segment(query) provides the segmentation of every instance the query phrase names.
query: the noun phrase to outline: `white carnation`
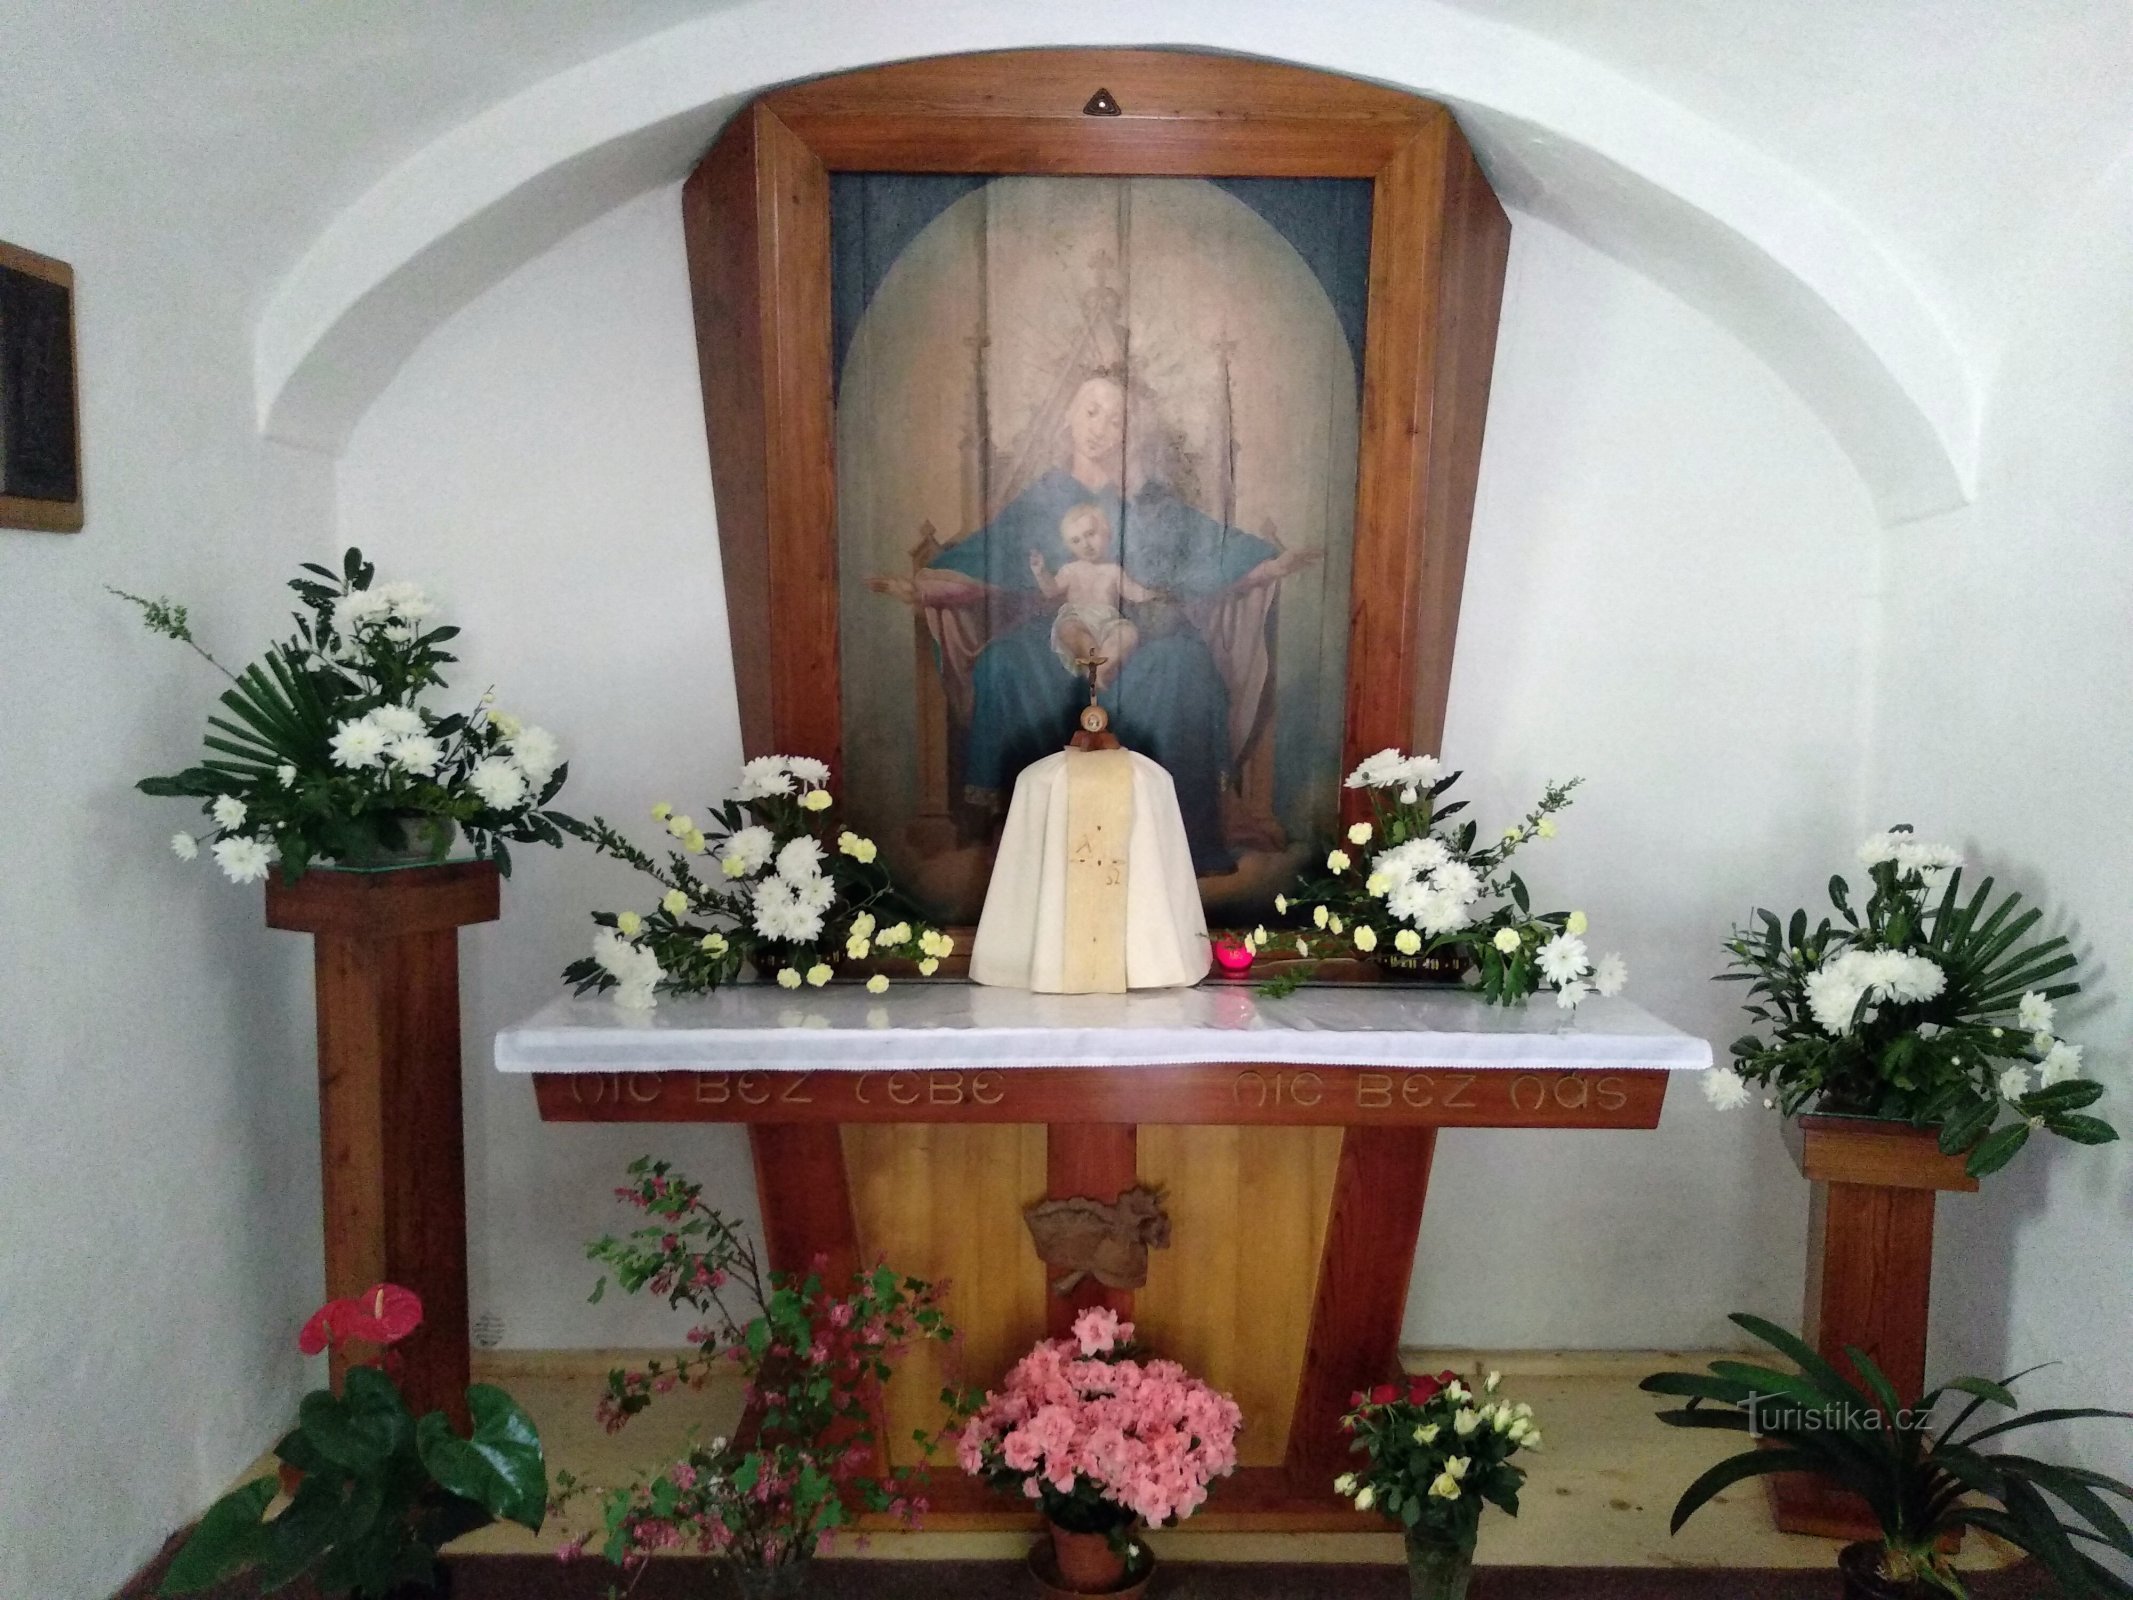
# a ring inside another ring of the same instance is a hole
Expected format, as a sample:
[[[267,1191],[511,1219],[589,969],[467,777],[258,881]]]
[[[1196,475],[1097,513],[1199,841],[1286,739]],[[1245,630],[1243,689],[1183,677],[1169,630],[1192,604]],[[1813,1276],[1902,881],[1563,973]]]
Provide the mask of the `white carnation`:
[[[721,845],[718,854],[723,862],[739,862],[738,871],[728,868],[730,876],[749,876],[762,869],[769,861],[775,842],[774,836],[768,828],[760,825],[749,825],[738,830]]]
[[[526,776],[507,758],[490,756],[477,763],[467,776],[467,785],[490,809],[507,812],[523,803],[528,795]]]
[[[335,764],[343,768],[358,769],[374,765],[390,743],[389,734],[370,719],[351,719],[341,723],[330,741],[330,751]]]

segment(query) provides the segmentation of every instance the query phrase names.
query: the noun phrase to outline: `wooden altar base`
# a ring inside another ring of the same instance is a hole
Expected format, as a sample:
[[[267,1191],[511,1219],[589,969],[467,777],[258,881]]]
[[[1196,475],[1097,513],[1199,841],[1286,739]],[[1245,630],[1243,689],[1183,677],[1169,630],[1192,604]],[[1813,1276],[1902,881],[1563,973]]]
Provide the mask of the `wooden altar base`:
[[[1249,1417],[1239,1472],[1218,1486],[1194,1525],[1212,1530],[1381,1532],[1333,1494],[1333,1479],[1353,1464],[1337,1422],[1355,1392],[1399,1374],[1398,1346],[1438,1127],[1651,1128],[1658,1123],[1669,1076],[1663,1071],[1417,1071],[1263,1064],[978,1070],[542,1073],[534,1081],[545,1121],[742,1123],[750,1128],[769,1264],[791,1272],[821,1261],[837,1276],[882,1256],[904,1271],[956,1282],[951,1315],[964,1336],[963,1382],[990,1383],[1037,1338],[1062,1333],[1080,1306],[1099,1298],[1141,1323],[1152,1344],[1238,1396]],[[1155,1253],[1145,1288],[1052,1295],[1022,1226],[1021,1207],[1039,1197],[1112,1199],[1137,1181],[1161,1187],[1174,1222],[1173,1248]],[[1032,1527],[1033,1516],[955,1474],[936,1476],[928,1526],[964,1532]],[[887,1439],[935,1422],[942,1373],[920,1351],[889,1391]]]

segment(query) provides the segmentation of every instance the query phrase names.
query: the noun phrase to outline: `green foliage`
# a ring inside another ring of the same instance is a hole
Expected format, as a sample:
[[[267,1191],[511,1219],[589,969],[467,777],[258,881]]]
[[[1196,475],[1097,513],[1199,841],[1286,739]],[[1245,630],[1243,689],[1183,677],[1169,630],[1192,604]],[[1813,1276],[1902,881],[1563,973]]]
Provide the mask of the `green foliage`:
[[[875,1468],[875,1400],[905,1350],[919,1342],[948,1342],[955,1337],[933,1285],[877,1265],[834,1287],[818,1272],[795,1276],[765,1272],[750,1239],[665,1162],[633,1161],[617,1197],[645,1214],[646,1224],[623,1237],[603,1236],[587,1250],[628,1293],[652,1293],[700,1314],[689,1356],[611,1372],[597,1413],[609,1431],[617,1431],[664,1392],[701,1385],[721,1367],[739,1367],[753,1433],[743,1441],[691,1439],[683,1455],[614,1488],[558,1477],[558,1508],[585,1496],[597,1503],[597,1525],[572,1542],[621,1566],[675,1540],[750,1568],[774,1567],[814,1556],[859,1509],[917,1517],[919,1474]],[[929,1458],[941,1435],[915,1434]],[[946,1393],[952,1427],[964,1405]],[[609,1276],[602,1275],[591,1298],[602,1299]]]
[[[271,845],[290,878],[321,859],[354,862],[420,847],[442,860],[457,825],[477,855],[509,870],[508,842],[561,846],[568,817],[546,809],[564,785],[569,768],[530,757],[519,767],[526,789],[518,801],[501,805],[467,780],[482,762],[516,762],[520,725],[491,709],[487,697],[470,712],[441,715],[416,705],[421,695],[445,687],[443,669],[458,659],[444,648],[460,630],[427,624],[432,606],[411,584],[374,585],[374,566],[350,548],[339,572],[307,562],[289,586],[302,604],[293,616],[295,632],[234,673],[199,644],[182,603],[110,591],[138,607],[149,630],[187,645],[230,681],[208,723],[203,760],[177,773],[142,780],[137,786],[148,795],[202,799],[218,839],[255,839]],[[382,757],[350,766],[336,759],[333,741],[343,728],[382,714],[437,744],[435,764],[421,771]],[[229,825],[214,816],[217,799],[242,802],[242,821]]]
[[[1511,1461],[1521,1451],[1539,1450],[1542,1438],[1529,1406],[1498,1398],[1493,1373],[1478,1394],[1450,1370],[1433,1377],[1417,1377],[1355,1396],[1341,1427],[1351,1436],[1350,1450],[1365,1457],[1364,1469],[1337,1479],[1335,1489],[1363,1509],[1374,1510],[1441,1551],[1473,1554],[1484,1509],[1492,1505],[1515,1517],[1527,1473]]]
[[[2133,1488],[2095,1472],[1977,1448],[1986,1441],[2037,1426],[2093,1418],[2133,1419],[2133,1413],[2084,1408],[2040,1410],[1965,1429],[1986,1406],[2017,1412],[2013,1386],[2024,1373],[1998,1381],[1963,1376],[1905,1406],[1870,1358],[1854,1348],[1846,1352],[1863,1382],[1847,1377],[1803,1341],[1757,1316],[1735,1314],[1732,1321],[1796,1365],[1796,1373],[1739,1361],[1714,1361],[1706,1374],[1667,1371],[1643,1380],[1646,1392],[1685,1399],[1686,1406],[1659,1414],[1671,1426],[1731,1431],[1753,1436],[1761,1445],[1713,1466],[1686,1489],[1672,1516],[1674,1530],[1727,1487],[1757,1476],[1781,1472],[1811,1472],[1865,1500],[1882,1528],[1884,1572],[1895,1582],[1920,1582],[1954,1596],[1966,1593],[1941,1542],[1972,1528],[1988,1531],[2036,1557],[2065,1593],[2080,1597],[2133,1597],[2133,1587],[2087,1553],[2090,1547],[2133,1558],[2133,1532],[2105,1496],[2133,1502]],[[1966,1398],[1951,1420],[1939,1413]]]
[[[2080,990],[2070,975],[2078,963],[2065,936],[2031,939],[2043,913],[2012,891],[1998,896],[1989,876],[1965,895],[1962,870],[1950,853],[1915,844],[1908,828],[1898,828],[1877,842],[1867,901],[1857,909],[1845,878],[1831,877],[1828,893],[1836,915],[1812,923],[1803,909],[1785,919],[1760,908],[1725,941],[1731,961],[1719,978],[1747,984],[1746,1012],[1760,1027],[1732,1044],[1733,1069],[1744,1081],[1769,1087],[1786,1115],[1808,1110],[1896,1118],[1920,1127],[1938,1126],[1943,1151],[1968,1154],[1968,1171],[1982,1177],[2007,1164],[2039,1130],[2085,1144],[2117,1138],[2108,1122],[2082,1113],[2104,1094],[2101,1085],[2071,1073],[2079,1052],[2019,1018],[2025,1004],[2048,1021],[2053,1003]],[[1864,990],[1842,1020],[1828,1015],[1832,997],[1854,992],[1833,982],[1845,963],[1880,953],[1929,961],[1945,981],[1935,994],[1912,1000],[1877,987]],[[2010,1091],[2009,1068],[2036,1069],[2043,1086]]]
[[[298,1426],[277,1445],[277,1458],[303,1474],[290,1503],[272,1516],[276,1479],[254,1479],[215,1503],[196,1526],[162,1582],[162,1595],[192,1594],[244,1572],[256,1572],[263,1591],[271,1594],[303,1577],[323,1593],[378,1600],[400,1586],[431,1581],[437,1549],[462,1534],[501,1518],[537,1531],[545,1519],[548,1491],[543,1449],[531,1420],[503,1390],[476,1384],[467,1393],[474,1424],[470,1438],[458,1438],[441,1411],[412,1420],[391,1377],[369,1366],[348,1371],[342,1395],[314,1390],[300,1404]]]

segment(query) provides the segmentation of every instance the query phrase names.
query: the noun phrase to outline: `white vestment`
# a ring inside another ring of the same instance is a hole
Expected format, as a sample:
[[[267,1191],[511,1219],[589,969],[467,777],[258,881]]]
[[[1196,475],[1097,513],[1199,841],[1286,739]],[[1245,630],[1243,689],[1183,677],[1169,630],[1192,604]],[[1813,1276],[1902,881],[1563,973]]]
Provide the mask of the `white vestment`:
[[[1062,751],[1031,764],[1018,776],[971,955],[969,974],[975,983],[1048,992],[1099,992],[1191,985],[1206,975],[1212,958],[1190,851],[1170,776],[1159,764],[1132,751]]]

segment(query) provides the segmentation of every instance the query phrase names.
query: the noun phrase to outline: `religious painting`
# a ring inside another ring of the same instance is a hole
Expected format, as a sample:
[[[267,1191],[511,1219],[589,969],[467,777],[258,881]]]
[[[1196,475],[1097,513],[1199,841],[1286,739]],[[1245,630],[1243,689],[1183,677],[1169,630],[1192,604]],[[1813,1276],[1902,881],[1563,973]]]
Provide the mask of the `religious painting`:
[[[72,269],[64,263],[0,242],[0,526],[62,532],[79,530],[83,520],[79,449]]]
[[[1236,921],[1260,911],[1338,820],[1372,190],[1367,180],[1048,177],[835,173],[829,185],[837,524],[846,807],[930,916],[967,923],[981,910],[999,824],[1021,769],[1063,745],[1092,695],[1123,741],[1171,773],[1208,912]]]

